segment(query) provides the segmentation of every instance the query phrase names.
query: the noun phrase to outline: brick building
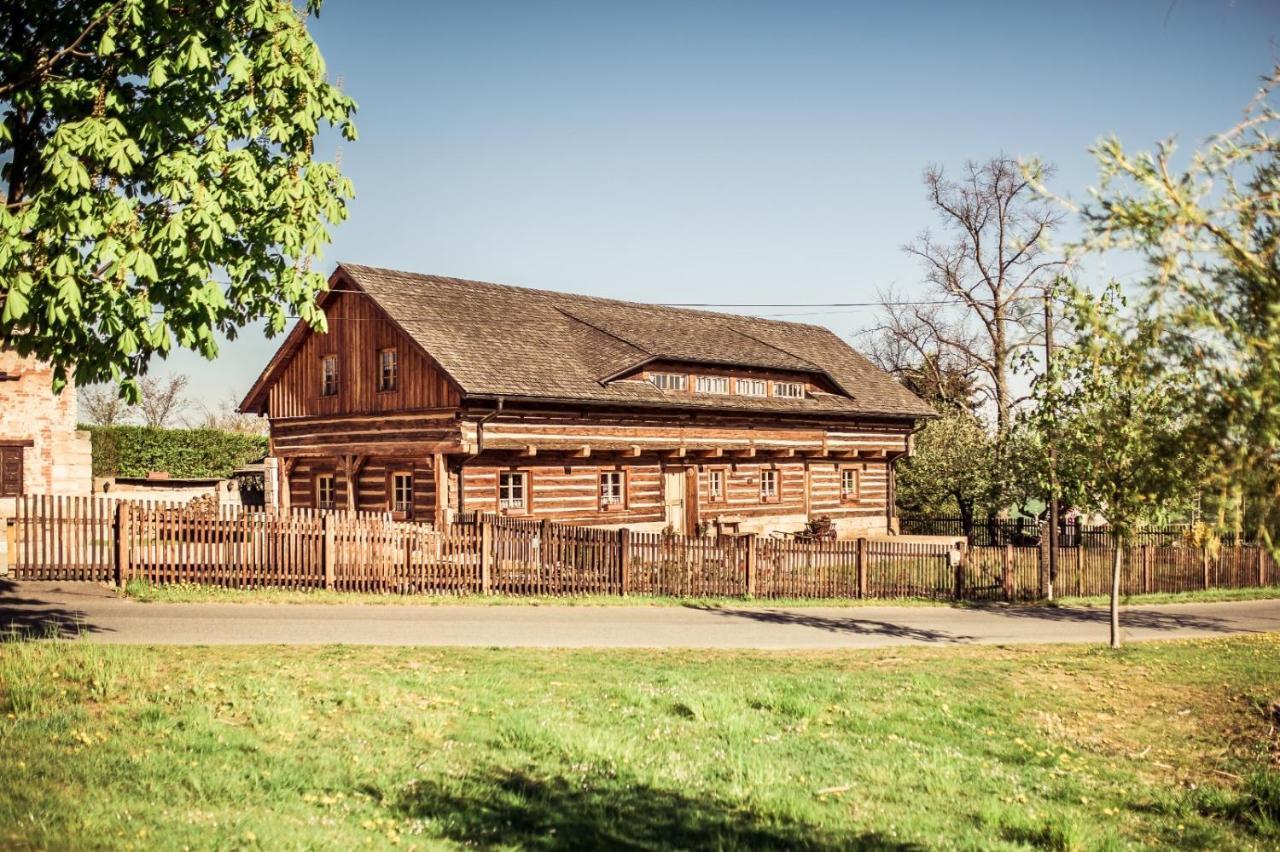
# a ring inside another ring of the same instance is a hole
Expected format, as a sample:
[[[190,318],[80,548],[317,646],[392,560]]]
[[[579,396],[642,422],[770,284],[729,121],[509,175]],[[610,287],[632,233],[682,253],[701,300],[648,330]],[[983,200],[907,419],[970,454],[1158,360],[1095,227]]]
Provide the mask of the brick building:
[[[0,350],[0,510],[12,505],[10,498],[25,494],[88,495],[92,489],[91,445],[88,432],[77,431],[77,405],[75,387],[69,386],[56,396],[51,390],[52,370],[43,363],[8,350]]]

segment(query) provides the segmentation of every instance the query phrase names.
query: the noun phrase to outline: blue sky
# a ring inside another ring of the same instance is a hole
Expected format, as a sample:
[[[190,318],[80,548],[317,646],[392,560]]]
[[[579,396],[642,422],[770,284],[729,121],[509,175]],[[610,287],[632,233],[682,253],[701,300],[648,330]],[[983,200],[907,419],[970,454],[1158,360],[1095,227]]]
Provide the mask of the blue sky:
[[[1255,0],[1203,0],[1046,3],[514,3],[328,2],[313,29],[331,73],[358,102],[359,142],[342,145],[343,166],[358,195],[323,264],[327,271],[338,260],[644,301],[709,302],[841,302],[870,300],[885,286],[918,293],[921,271],[900,247],[934,221],[921,189],[920,171],[931,162],[949,169],[997,154],[1040,157],[1058,165],[1053,189],[1078,198],[1096,177],[1087,147],[1112,132],[1132,148],[1173,134],[1188,148],[1236,121],[1263,74],[1280,58],[1280,6]],[[247,389],[278,343],[249,328],[214,365],[183,353],[154,369],[190,373],[195,397],[212,403]],[[821,323],[847,335],[870,321],[867,311],[796,310],[759,309]]]

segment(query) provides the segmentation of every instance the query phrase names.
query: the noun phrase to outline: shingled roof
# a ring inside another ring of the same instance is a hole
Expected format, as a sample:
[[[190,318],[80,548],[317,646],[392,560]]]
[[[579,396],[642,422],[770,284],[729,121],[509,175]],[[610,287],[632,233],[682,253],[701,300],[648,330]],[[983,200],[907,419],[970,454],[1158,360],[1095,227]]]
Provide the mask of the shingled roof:
[[[332,283],[346,282],[366,293],[455,380],[465,396],[803,413],[834,413],[904,417],[931,417],[932,409],[824,327],[653,305],[340,263]],[[666,392],[647,382],[613,380],[654,360],[781,370],[822,376],[843,393],[818,394],[806,400]],[[270,382],[270,364],[257,385]],[[245,406],[257,395],[251,390]]]

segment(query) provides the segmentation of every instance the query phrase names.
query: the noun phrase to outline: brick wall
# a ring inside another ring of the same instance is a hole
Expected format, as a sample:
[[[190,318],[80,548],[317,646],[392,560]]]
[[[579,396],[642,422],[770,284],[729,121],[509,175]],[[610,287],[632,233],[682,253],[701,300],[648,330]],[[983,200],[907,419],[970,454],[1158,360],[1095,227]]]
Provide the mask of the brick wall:
[[[69,385],[58,396],[51,391],[52,371],[41,362],[21,356],[14,352],[0,350],[0,371],[8,376],[20,376],[16,380],[0,381],[0,442],[31,441],[33,445],[23,448],[23,491],[28,494],[89,495],[92,490],[91,446],[88,433],[77,431],[77,406],[75,388]]]

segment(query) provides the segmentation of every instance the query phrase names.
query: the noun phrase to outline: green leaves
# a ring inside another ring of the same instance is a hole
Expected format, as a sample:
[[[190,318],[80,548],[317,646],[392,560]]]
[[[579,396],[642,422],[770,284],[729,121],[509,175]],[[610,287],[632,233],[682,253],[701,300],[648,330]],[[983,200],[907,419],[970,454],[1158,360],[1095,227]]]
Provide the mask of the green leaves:
[[[332,226],[345,220],[352,187],[333,165],[315,159],[316,138],[327,126],[350,136],[355,103],[325,82],[324,64],[301,19],[287,0],[185,4],[180,13],[161,0],[120,0],[97,4],[29,4],[29,30],[0,34],[0,80],[23,79],[39,55],[51,56],[90,27],[85,52],[60,58],[42,77],[10,94],[11,113],[0,124],[0,158],[11,164],[4,189],[22,203],[0,211],[0,331],[6,344],[44,359],[82,383],[119,379],[127,391],[152,357],[182,345],[214,358],[217,338],[258,319],[279,332],[288,313],[320,319],[311,309],[325,279],[309,271],[329,241]],[[25,120],[35,109],[42,114],[39,122]]]

